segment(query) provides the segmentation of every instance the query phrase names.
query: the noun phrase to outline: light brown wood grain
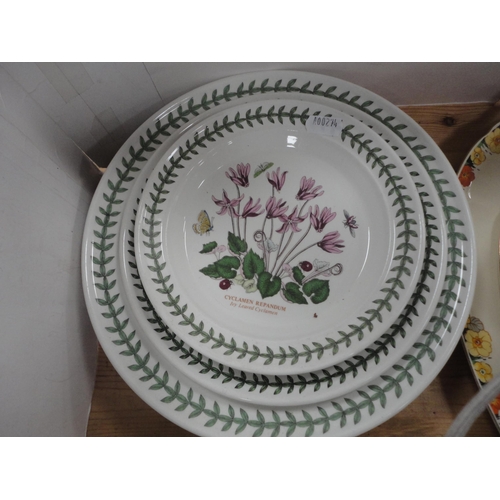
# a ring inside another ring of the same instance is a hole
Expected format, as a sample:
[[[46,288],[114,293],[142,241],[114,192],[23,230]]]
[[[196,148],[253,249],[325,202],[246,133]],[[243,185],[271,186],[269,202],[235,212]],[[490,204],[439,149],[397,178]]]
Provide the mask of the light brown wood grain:
[[[470,104],[454,104],[434,106],[404,106],[400,108],[414,119],[433,139],[442,150],[456,171],[475,142],[488,132],[496,123],[500,122],[500,107],[495,106],[491,103],[472,103]]]
[[[443,436],[460,411],[477,390],[461,344],[459,344],[441,372],[422,394],[393,418],[363,435],[367,437],[412,436]],[[87,436],[172,436],[185,437],[193,435],[165,419],[140,399],[123,381],[111,365],[103,351],[99,348],[97,376],[88,426]],[[436,142],[446,155],[456,171],[471,148],[495,123],[500,122],[500,107],[487,103],[401,107],[404,111],[420,124]],[[469,436],[499,436],[486,410],[470,429]]]

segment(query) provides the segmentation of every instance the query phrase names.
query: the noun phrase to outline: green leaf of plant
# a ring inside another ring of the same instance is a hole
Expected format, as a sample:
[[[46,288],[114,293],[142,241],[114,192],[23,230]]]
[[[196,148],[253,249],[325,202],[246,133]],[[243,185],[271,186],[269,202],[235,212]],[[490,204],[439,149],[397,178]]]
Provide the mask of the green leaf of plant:
[[[212,278],[221,278],[222,276],[220,275],[218,270],[216,264],[210,264],[204,268],[200,269],[200,272]]]
[[[221,259],[215,263],[215,265],[220,277],[224,278],[229,279],[235,278],[237,274],[237,270],[240,266],[240,261],[237,257],[233,256],[226,256]]]
[[[259,256],[251,249],[246,255],[243,261],[243,272],[244,276],[248,279],[252,279],[256,274],[259,275],[265,270],[265,265],[263,259]]]
[[[325,280],[313,279],[305,283],[303,287],[303,290],[306,295],[311,298],[311,300],[314,304],[318,304],[324,302],[328,298],[330,290],[329,289],[329,281]]]
[[[264,271],[259,276],[258,280],[257,287],[261,294],[262,298],[270,297],[276,295],[280,291],[281,285],[281,279],[278,277],[273,277],[270,272]]]
[[[302,284],[302,282],[305,276],[304,275],[301,269],[297,266],[295,266],[292,270],[294,279],[300,284]]]
[[[204,244],[202,249],[199,253],[203,254],[212,252],[218,245],[217,246],[217,242],[214,241],[209,243]]]
[[[302,293],[299,286],[295,283],[290,282],[286,284],[284,290],[284,294],[285,298],[291,302],[299,304],[306,304],[308,303],[306,299]]]
[[[230,250],[235,254],[241,254],[246,252],[248,248],[247,242],[230,232],[228,232],[228,245]]]

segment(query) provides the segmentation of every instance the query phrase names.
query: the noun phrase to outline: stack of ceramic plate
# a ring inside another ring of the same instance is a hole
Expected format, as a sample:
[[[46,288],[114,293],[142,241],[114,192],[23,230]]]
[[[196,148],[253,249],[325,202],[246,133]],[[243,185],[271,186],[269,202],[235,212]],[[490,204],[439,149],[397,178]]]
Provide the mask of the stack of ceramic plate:
[[[457,343],[470,306],[475,276],[474,242],[470,217],[460,185],[446,158],[425,132],[398,108],[366,90],[337,79],[307,73],[282,71],[249,74],[225,79],[190,92],[149,119],[121,148],[101,181],[90,210],[84,237],[83,268],[87,305],[101,345],[118,372],[136,393],[166,418],[198,435],[286,436],[360,434],[389,419],[419,395],[439,372]]]

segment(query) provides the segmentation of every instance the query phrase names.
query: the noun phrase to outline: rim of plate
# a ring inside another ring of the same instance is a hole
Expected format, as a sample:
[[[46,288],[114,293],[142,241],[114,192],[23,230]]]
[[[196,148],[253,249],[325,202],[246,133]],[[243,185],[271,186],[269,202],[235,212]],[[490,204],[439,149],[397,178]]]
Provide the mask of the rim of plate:
[[[104,351],[122,377],[136,393],[157,411],[179,425],[194,433],[208,435],[235,433],[243,435],[286,435],[323,433],[330,435],[352,435],[364,432],[387,420],[418,396],[430,383],[447,361],[458,341],[457,330],[462,326],[469,311],[475,282],[474,238],[467,206],[457,178],[443,153],[423,129],[394,105],[370,91],[333,77],[297,71],[271,71],[239,75],[214,82],[188,93],[162,109],[143,124],[119,150],[99,185],[89,210],[82,249],[82,270],[85,297],[89,314]],[[176,128],[199,109],[210,109],[220,102],[260,93],[316,94],[353,107],[376,120],[387,132],[399,138],[413,151],[431,180],[441,200],[449,234],[447,275],[438,306],[428,326],[402,358],[400,364],[395,365],[362,391],[356,390],[352,398],[344,397],[330,400],[327,410],[321,407],[297,407],[287,412],[279,410],[264,415],[253,406],[243,406],[221,397],[222,406],[205,391],[172,368],[169,373],[158,363],[154,364],[149,353],[136,338],[136,332],[127,328],[128,317],[119,295],[113,292],[115,281],[107,252],[114,247],[117,236],[113,229],[121,196],[137,170],[136,163],[143,162],[163,137],[169,136],[168,127]],[[466,222],[463,237],[457,236],[457,225],[452,217],[458,212]],[[115,174],[118,166],[125,169],[114,184],[109,178]],[[466,259],[467,265],[463,272],[461,259]],[[152,380],[156,390],[149,390]],[[309,420],[313,411],[317,418]]]

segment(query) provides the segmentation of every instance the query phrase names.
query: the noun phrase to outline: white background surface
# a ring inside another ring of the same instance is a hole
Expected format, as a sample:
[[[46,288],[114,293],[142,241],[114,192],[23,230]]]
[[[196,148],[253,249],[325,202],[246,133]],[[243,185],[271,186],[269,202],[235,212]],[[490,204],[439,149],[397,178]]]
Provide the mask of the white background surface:
[[[362,86],[399,105],[486,101],[494,102],[500,98],[500,64],[484,62],[478,63],[392,63],[360,62],[356,63],[338,62],[325,63],[235,62],[214,63],[208,62],[37,62],[5,62],[0,64],[18,85],[101,167],[105,167],[128,136],[154,112],[175,98],[199,86],[221,78],[247,72],[274,69],[292,69],[319,73],[343,79]]]
[[[1,227],[0,250],[0,402],[0,436],[77,436],[85,434],[91,396],[95,377],[96,343],[84,304],[80,274],[80,257],[83,226],[88,208],[96,183],[88,160],[66,135],[27,93],[0,66],[0,221]]]

